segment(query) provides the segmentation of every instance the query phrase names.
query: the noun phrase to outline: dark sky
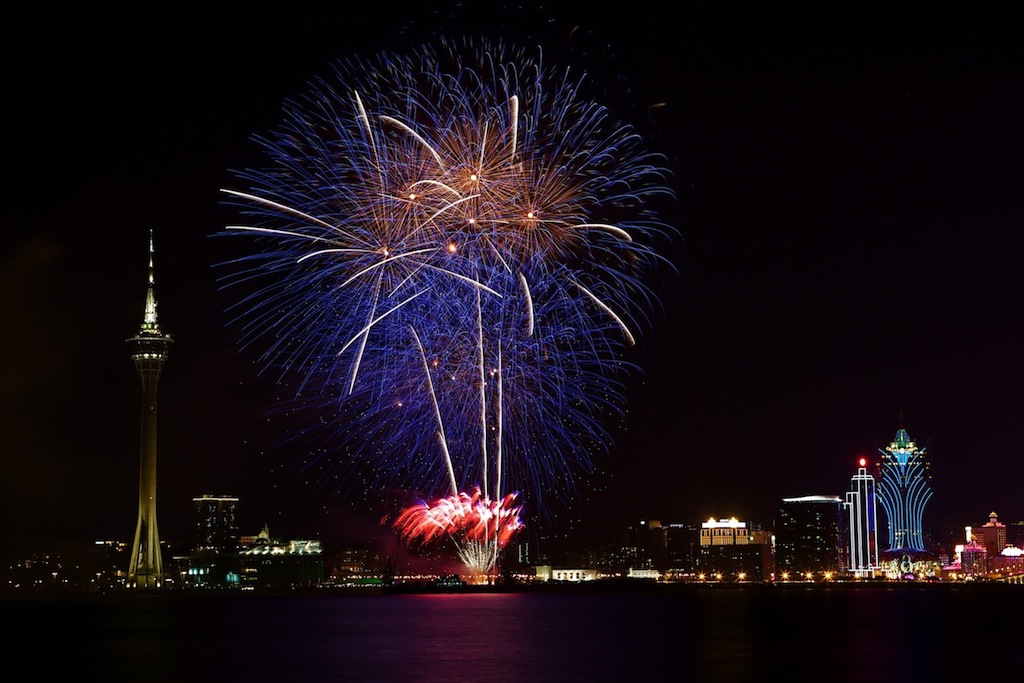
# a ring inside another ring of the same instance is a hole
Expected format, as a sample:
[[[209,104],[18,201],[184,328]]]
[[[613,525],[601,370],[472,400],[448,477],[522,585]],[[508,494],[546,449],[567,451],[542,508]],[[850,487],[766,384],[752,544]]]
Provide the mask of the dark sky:
[[[814,15],[758,4],[757,13],[727,5],[607,14],[560,5],[554,27],[581,25],[578,36],[607,45],[637,102],[659,103],[651,146],[668,155],[679,197],[670,217],[680,230],[679,278],[664,285],[665,310],[637,356],[646,373],[630,386],[628,427],[616,435],[599,504],[611,524],[647,519],[694,522],[714,516],[769,522],[781,498],[811,494],[843,495],[860,454],[874,455],[902,426],[932,454],[935,494],[925,513],[926,527],[980,524],[995,510],[1003,522],[1024,519],[1021,284],[1024,90],[1017,42],[1006,17],[955,15],[896,2],[885,9]],[[159,520],[163,539],[190,541],[192,497],[206,493],[240,495],[243,529],[357,541],[359,523],[339,502],[281,471],[282,454],[268,451],[260,412],[270,397],[235,342],[211,268],[219,256],[211,235],[238,217],[221,204],[220,188],[231,186],[231,170],[261,161],[251,137],[280,123],[282,104],[338,59],[416,47],[422,35],[505,25],[509,42],[529,42],[521,12],[486,21],[469,11],[407,14],[402,2],[353,13],[348,3],[281,3],[259,6],[223,4],[198,10],[177,4],[125,16],[97,6],[25,17],[4,49],[3,227],[0,371],[0,505],[11,547],[43,547],[102,538],[131,540],[137,514],[139,386],[125,340],[137,331],[144,311],[148,230],[156,231],[156,287],[161,327],[176,339],[159,388]]]

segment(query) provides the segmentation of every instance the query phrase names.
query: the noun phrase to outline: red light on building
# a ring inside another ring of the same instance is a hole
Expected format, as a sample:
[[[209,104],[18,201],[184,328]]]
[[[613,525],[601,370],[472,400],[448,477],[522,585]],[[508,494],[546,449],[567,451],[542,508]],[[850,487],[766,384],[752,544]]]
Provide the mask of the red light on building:
[[[861,467],[865,467],[867,463],[867,462],[866,458],[862,457],[859,460],[859,466]]]

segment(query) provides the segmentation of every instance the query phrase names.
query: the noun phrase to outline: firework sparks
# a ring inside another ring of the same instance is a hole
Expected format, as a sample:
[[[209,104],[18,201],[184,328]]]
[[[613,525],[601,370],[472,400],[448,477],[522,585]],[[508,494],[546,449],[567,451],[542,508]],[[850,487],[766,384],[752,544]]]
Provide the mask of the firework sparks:
[[[499,553],[524,525],[519,516],[522,507],[515,504],[517,494],[507,494],[501,501],[492,501],[483,496],[478,487],[472,494],[459,492],[429,503],[423,502],[407,507],[396,516],[392,526],[400,536],[412,544],[427,545],[442,539],[453,539],[456,543],[456,551],[463,563],[473,571],[479,573],[488,572],[495,564]]]
[[[620,374],[631,367],[622,359],[656,298],[644,283],[648,270],[666,262],[655,249],[659,239],[672,233],[649,206],[659,195],[670,196],[660,157],[644,150],[639,135],[582,94],[583,76],[548,67],[522,50],[485,42],[447,43],[406,56],[382,55],[370,63],[338,63],[332,77],[316,81],[300,100],[287,102],[285,122],[275,133],[257,139],[271,161],[265,168],[236,173],[250,187],[223,193],[249,220],[220,234],[252,236],[267,248],[229,262],[223,284],[247,292],[233,309],[246,346],[261,344],[264,368],[297,377],[296,401],[319,406],[329,451],[346,455],[315,459],[327,474],[358,463],[381,484],[449,495],[407,508],[396,519],[394,527],[409,538],[425,542],[440,534],[502,545],[521,527],[514,489],[541,506],[546,492],[570,488],[578,471],[591,468],[591,452],[608,446],[607,419],[623,412]]]
[[[424,502],[404,509],[395,519],[394,526],[408,540],[427,544],[436,538],[455,536],[470,541],[493,541],[499,547],[503,547],[523,525],[519,517],[521,506],[515,506],[516,494],[508,494],[500,501],[492,501],[482,496],[480,489],[476,488],[472,494],[461,492],[428,503]]]

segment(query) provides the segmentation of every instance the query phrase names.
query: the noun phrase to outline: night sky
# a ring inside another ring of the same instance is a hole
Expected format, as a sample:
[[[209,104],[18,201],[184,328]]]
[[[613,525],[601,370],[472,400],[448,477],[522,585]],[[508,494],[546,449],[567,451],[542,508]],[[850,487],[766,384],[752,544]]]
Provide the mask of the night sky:
[[[288,455],[267,449],[268,387],[236,342],[212,268],[222,255],[211,235],[238,218],[219,190],[237,185],[231,171],[263,160],[251,137],[279,124],[283,100],[296,96],[337,59],[415,47],[431,33],[499,31],[510,43],[528,42],[532,34],[608,46],[603,55],[618,68],[652,135],[648,146],[667,155],[678,199],[667,217],[680,229],[679,247],[669,254],[680,272],[660,285],[664,309],[636,352],[644,373],[629,384],[629,415],[598,475],[592,502],[580,506],[602,531],[642,519],[695,523],[713,516],[769,522],[782,497],[846,492],[859,455],[874,456],[902,426],[932,454],[935,495],[925,512],[925,526],[937,529],[983,523],[994,510],[1005,523],[1024,519],[1021,288],[1024,88],[1019,73],[1019,44],[1006,17],[919,12],[911,4],[825,16],[781,9],[662,9],[601,15],[560,5],[553,22],[531,22],[525,9],[487,18],[466,10],[410,13],[402,2],[353,13],[345,3],[280,3],[262,8],[221,3],[217,8],[170,5],[128,17],[97,6],[26,17],[4,49],[3,233],[0,364],[0,499],[9,550],[111,539],[131,541],[137,515],[140,387],[126,342],[143,322],[149,230],[154,230],[160,327],[175,338],[159,389],[158,514],[162,539],[190,542],[192,497],[204,494],[241,496],[241,532],[323,537],[329,543],[356,542],[379,529],[332,496],[283,471]],[[592,74],[613,92],[623,84],[610,72]]]

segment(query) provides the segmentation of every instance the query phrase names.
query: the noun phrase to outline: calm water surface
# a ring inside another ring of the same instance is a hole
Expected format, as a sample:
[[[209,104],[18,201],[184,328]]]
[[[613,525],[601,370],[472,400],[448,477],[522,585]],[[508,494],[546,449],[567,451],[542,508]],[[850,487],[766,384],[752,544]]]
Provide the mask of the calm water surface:
[[[76,676],[99,681],[465,681],[499,682],[646,681],[740,682],[745,681],[978,681],[982,670],[1022,671],[1024,586],[884,588],[763,587],[699,588],[600,593],[586,592],[402,595],[130,595],[1,601],[0,608],[7,634],[0,649],[6,663],[29,662],[36,672],[30,680],[48,680],[69,665]]]

